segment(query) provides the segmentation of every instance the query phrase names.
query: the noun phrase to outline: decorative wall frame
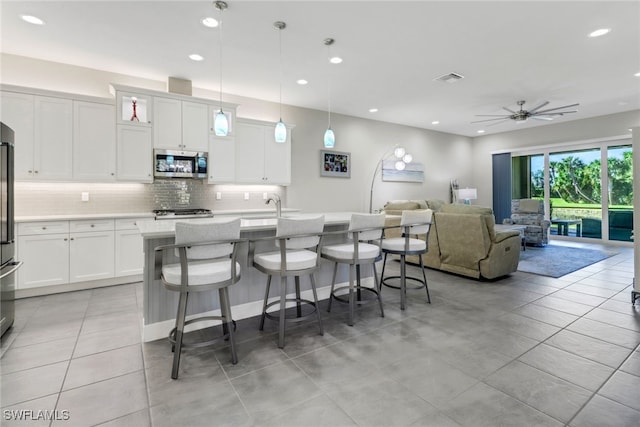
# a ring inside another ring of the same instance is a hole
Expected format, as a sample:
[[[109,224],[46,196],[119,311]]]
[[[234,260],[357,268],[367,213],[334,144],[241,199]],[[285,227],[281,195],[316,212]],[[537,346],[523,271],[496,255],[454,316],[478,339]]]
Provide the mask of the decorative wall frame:
[[[384,160],[382,163],[382,181],[403,182],[412,182],[419,183],[424,182],[424,164],[415,162],[406,163],[404,170],[396,170],[395,166],[396,160]]]
[[[344,152],[321,150],[320,153],[320,175],[326,177],[350,178],[351,172],[351,156],[349,152]]]

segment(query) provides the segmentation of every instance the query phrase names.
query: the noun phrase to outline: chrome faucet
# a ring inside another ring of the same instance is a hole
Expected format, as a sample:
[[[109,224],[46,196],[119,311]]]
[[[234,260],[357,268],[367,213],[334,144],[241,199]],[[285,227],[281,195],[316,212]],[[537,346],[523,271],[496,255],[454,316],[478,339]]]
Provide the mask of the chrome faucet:
[[[276,206],[276,214],[277,218],[281,218],[281,199],[279,195],[275,193],[272,193],[272,196],[266,200],[265,204],[268,204],[273,201]]]

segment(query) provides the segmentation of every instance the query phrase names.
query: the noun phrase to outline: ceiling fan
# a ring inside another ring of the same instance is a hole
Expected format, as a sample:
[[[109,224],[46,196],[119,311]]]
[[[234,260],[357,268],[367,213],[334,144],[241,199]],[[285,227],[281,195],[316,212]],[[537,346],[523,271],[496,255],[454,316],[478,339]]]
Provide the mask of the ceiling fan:
[[[498,122],[488,125],[490,126],[498,124],[508,120],[513,120],[516,122],[521,123],[526,121],[530,118],[537,120],[544,120],[548,121],[553,120],[554,116],[562,116],[569,113],[576,113],[578,110],[566,111],[556,111],[578,106],[578,103],[552,108],[542,110],[540,109],[549,104],[549,101],[545,101],[530,110],[524,110],[523,106],[525,103],[524,99],[516,102],[520,109],[516,111],[506,107],[501,107],[510,114],[504,115],[475,115],[478,117],[495,117],[490,119],[486,119],[470,122],[472,123],[476,123],[492,121],[496,121]]]

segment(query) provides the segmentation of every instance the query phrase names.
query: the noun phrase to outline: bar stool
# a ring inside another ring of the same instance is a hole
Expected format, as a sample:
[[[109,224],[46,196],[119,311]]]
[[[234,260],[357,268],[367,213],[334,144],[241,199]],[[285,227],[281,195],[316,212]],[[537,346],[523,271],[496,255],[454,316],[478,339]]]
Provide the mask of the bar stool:
[[[427,302],[431,303],[426,276],[423,263],[422,255],[428,252],[428,238],[433,212],[431,209],[424,210],[403,210],[400,227],[402,231],[402,237],[383,238],[381,247],[384,254],[383,268],[381,276],[381,283],[386,286],[401,290],[401,309],[404,310],[406,303],[406,296],[407,280],[418,283],[415,289],[425,288],[427,296]],[[414,255],[418,257],[420,268],[423,278],[406,276],[406,256]],[[400,275],[384,277],[387,258],[389,254],[400,256]],[[389,279],[400,279],[400,286],[389,283]],[[424,236],[424,240],[420,238],[420,236]]]
[[[342,233],[349,233],[352,241],[344,243],[323,246],[321,251],[322,257],[335,263],[329,300],[328,311],[330,311],[333,299],[349,304],[349,325],[353,327],[355,306],[373,301],[361,298],[361,291],[365,290],[376,295],[379,304],[382,318],[385,316],[379,288],[375,263],[381,259],[381,242],[385,220],[385,214],[353,214],[350,220],[349,229]],[[345,264],[349,266],[349,285],[335,288],[338,264]],[[361,273],[360,266],[369,264],[373,266],[374,288],[362,286],[361,281]],[[338,293],[344,289],[348,289],[348,299],[345,298],[346,293]]]
[[[182,347],[187,346],[200,347],[213,344],[227,338],[230,344],[233,364],[237,364],[237,357],[234,336],[234,329],[228,291],[228,287],[240,280],[240,265],[236,261],[238,244],[243,241],[239,239],[240,231],[240,218],[229,221],[179,222],[175,223],[175,244],[156,247],[156,251],[174,250],[174,254],[179,258],[179,263],[164,263],[164,259],[169,257],[163,256],[163,262],[161,279],[166,289],[180,293],[175,326],[170,332],[168,337],[174,353],[171,377],[177,380]],[[190,293],[218,290],[221,316],[200,316],[186,321],[187,304]],[[208,341],[192,343],[182,343],[185,326],[193,323],[207,320],[218,320],[222,322],[223,336]]]
[[[259,239],[251,239],[250,244],[249,257],[253,259],[253,266],[268,276],[259,330],[263,330],[265,318],[279,321],[279,329],[278,348],[284,348],[285,342],[285,326],[287,322],[299,322],[311,317],[315,312],[320,335],[324,334],[322,322],[318,309],[318,301],[314,275],[319,265],[320,254],[318,250],[324,226],[324,216],[308,218],[278,218],[276,236]],[[300,278],[304,275],[309,275],[313,297],[313,301],[301,298],[300,285]],[[261,253],[254,255],[256,242],[273,240],[280,250]],[[280,276],[280,296],[278,300],[268,302],[272,278],[274,276]],[[295,298],[287,298],[287,281],[289,276],[293,276],[295,280]],[[296,317],[286,315],[286,302],[296,302]],[[302,305],[314,307],[310,313],[302,315]],[[274,306],[278,306],[278,315],[272,314],[266,310]]]

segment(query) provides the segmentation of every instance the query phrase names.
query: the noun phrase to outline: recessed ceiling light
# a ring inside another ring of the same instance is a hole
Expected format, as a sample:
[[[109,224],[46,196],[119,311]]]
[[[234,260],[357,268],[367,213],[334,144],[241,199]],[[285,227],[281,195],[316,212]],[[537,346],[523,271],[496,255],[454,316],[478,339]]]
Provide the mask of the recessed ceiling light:
[[[37,17],[30,15],[21,15],[21,18],[26,22],[36,25],[43,25],[44,23],[45,22],[41,19]]]
[[[589,34],[589,37],[597,37],[602,36],[607,34],[612,30],[608,28],[603,28],[594,31]]]
[[[218,27],[219,23],[215,18],[210,17],[206,17],[201,20],[202,24],[207,27],[212,28]]]
[[[437,121],[432,121],[431,123],[432,125],[436,125],[440,123],[440,122],[436,120]]]
[[[339,57],[332,57],[328,60],[333,64],[339,64],[343,62],[343,59]]]
[[[640,77],[640,72],[636,73],[635,72],[634,76],[639,77]]]
[[[308,81],[304,79],[299,79],[295,82],[300,85],[304,85],[308,84]]]
[[[480,134],[485,133],[485,130],[479,130],[476,132]]]
[[[375,113],[379,111],[378,108],[370,108],[368,111],[371,113]]]
[[[204,59],[201,55],[197,54],[190,54],[189,57],[191,60],[196,61],[202,61]]]

